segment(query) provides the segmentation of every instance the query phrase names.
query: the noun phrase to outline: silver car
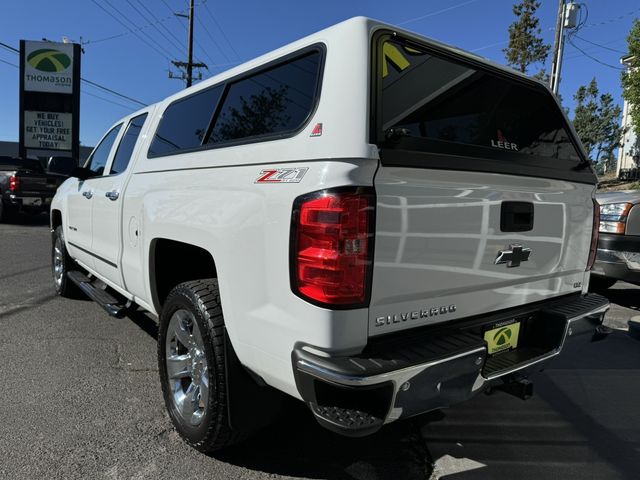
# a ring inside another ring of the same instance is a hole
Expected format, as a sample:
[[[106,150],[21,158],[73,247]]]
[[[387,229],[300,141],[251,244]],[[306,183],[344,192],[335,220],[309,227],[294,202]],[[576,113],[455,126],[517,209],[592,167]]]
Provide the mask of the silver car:
[[[636,190],[602,193],[597,195],[597,200],[600,205],[600,234],[596,262],[593,268],[591,283],[594,288],[608,288],[620,280],[631,283],[640,284],[640,191]]]

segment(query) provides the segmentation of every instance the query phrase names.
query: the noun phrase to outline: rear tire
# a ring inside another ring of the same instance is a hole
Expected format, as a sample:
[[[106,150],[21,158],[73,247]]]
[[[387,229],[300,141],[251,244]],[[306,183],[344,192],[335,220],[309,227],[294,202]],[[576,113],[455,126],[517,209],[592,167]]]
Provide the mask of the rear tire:
[[[617,283],[617,279],[611,279],[613,278],[592,275],[590,279],[589,289],[595,291],[603,291],[608,289]]]
[[[161,385],[168,413],[177,431],[187,443],[202,452],[212,452],[236,443],[245,437],[245,432],[230,429],[228,415],[228,386],[225,357],[225,330],[217,279],[202,279],[183,283],[175,287],[167,297],[160,316],[158,342],[158,357]]]
[[[78,269],[78,267],[74,260],[69,256],[65,245],[62,226],[57,226],[52,235],[52,271],[55,289],[57,294],[63,297],[70,298],[79,298],[81,295],[79,288],[72,282],[68,279],[67,272]]]

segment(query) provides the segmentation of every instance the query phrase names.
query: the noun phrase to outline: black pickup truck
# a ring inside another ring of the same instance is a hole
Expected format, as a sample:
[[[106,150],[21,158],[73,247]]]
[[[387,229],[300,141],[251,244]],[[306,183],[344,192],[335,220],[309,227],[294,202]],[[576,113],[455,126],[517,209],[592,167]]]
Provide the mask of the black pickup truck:
[[[36,160],[0,156],[0,222],[6,221],[14,214],[20,211],[32,214],[38,214],[49,210],[51,200],[60,184],[67,178],[63,175],[45,173],[41,164]]]

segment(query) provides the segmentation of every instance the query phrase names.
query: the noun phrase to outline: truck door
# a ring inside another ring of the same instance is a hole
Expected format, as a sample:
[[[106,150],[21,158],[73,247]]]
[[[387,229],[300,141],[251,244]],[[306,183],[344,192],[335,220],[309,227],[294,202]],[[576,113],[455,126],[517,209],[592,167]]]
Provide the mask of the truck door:
[[[85,168],[92,170],[97,176],[83,180],[75,179],[76,185],[71,189],[67,199],[67,216],[65,230],[66,242],[71,255],[89,268],[95,268],[95,256],[91,250],[92,242],[92,206],[95,196],[95,189],[100,177],[103,173],[111,154],[112,148],[119,133],[122,123],[111,129],[104,137],[92,153],[85,164]]]
[[[94,188],[94,200],[92,208],[92,225],[93,237],[91,249],[101,260],[95,262],[95,270],[103,278],[112,282],[118,286],[123,287],[123,279],[120,267],[120,257],[122,249],[122,224],[121,220],[122,206],[122,194],[129,176],[128,166],[134,154],[136,145],[148,114],[144,113],[130,120],[115,150],[112,161],[108,165],[104,175],[95,181]]]

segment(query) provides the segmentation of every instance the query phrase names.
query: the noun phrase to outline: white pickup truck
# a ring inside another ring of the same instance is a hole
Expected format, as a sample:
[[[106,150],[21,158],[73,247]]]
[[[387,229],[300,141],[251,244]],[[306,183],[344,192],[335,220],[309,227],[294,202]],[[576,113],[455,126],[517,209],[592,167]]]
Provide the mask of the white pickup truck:
[[[269,418],[283,392],[304,401],[322,426],[346,435],[366,435],[395,420],[461,402],[491,387],[506,385],[526,398],[531,392],[527,376],[560,353],[569,338],[590,341],[601,327],[608,300],[587,291],[598,238],[598,208],[594,209],[595,176],[572,127],[551,92],[543,84],[471,54],[370,19],[356,17],[246,63],[121,119],[107,132],[85,165],[58,189],[51,208],[53,274],[57,293],[68,297],[81,290],[117,317],[139,307],[159,318],[158,361],[166,405],[177,431],[193,446],[206,452],[229,445]]]

